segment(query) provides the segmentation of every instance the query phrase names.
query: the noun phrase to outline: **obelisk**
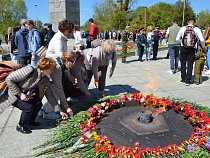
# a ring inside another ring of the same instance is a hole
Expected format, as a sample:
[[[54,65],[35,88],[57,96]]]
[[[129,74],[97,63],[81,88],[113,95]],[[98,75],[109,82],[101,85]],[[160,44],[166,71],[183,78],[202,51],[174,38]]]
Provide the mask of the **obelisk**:
[[[48,0],[49,8],[50,21],[48,21],[52,24],[52,28],[56,33],[58,30],[58,23],[64,19],[65,18],[69,20],[75,24],[79,24],[80,26],[80,4],[79,0]]]

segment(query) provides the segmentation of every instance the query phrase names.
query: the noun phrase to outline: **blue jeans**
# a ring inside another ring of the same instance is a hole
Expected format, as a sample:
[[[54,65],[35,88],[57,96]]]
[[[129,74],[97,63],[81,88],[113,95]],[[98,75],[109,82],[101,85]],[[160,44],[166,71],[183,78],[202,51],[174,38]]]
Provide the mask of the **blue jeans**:
[[[19,59],[19,58],[18,54],[12,54],[11,52],[10,57],[11,55],[11,60],[16,63],[18,63]]]
[[[207,68],[210,69],[210,47],[208,47],[208,50],[206,54],[207,60],[206,58]]]
[[[152,49],[152,44],[151,40],[147,40],[146,47],[146,59],[149,60],[150,60],[151,53]]]
[[[170,61],[170,68],[171,70],[178,69],[178,64],[179,56],[179,52],[180,46],[171,45],[167,48],[169,49]]]
[[[39,56],[35,54],[35,60],[33,62],[31,59],[31,66],[36,66],[37,62],[41,59],[40,58]]]

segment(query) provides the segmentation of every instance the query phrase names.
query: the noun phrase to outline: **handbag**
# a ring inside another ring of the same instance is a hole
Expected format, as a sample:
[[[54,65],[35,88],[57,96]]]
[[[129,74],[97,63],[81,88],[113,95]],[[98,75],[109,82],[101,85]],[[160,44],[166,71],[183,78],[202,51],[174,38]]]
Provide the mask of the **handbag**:
[[[46,56],[47,48],[48,47],[42,46],[37,50],[36,55],[37,55],[41,58],[42,58]]]

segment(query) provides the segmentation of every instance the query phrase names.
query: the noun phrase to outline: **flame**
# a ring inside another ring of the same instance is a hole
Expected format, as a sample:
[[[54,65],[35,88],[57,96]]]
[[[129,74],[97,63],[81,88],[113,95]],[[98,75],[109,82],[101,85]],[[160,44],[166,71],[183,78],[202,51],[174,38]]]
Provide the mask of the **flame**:
[[[147,109],[148,108],[152,109],[152,111],[154,111],[152,115],[155,116],[159,116],[157,115],[163,112],[167,112],[166,111],[167,104],[163,101],[160,99],[159,99],[156,97],[155,96],[158,96],[157,88],[160,87],[161,83],[159,76],[155,75],[156,74],[151,74],[150,70],[149,69],[147,75],[149,79],[149,81],[144,87],[144,92],[142,93],[147,94],[154,94],[154,96],[149,96],[150,97],[146,100],[145,104]],[[156,107],[158,107],[157,111],[155,108]],[[155,104],[155,107],[154,106]]]
[[[156,74],[151,74],[150,70],[148,70],[147,77],[148,75],[149,82],[144,86],[143,93],[146,94],[153,94],[157,96],[158,96],[157,93],[157,89],[160,85],[160,80],[159,76],[155,75]]]

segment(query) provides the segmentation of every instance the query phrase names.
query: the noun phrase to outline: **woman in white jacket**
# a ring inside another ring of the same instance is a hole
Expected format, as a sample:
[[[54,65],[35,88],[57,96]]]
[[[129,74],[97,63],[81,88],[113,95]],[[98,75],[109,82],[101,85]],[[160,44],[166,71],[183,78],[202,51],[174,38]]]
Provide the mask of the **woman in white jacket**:
[[[79,25],[75,25],[74,27],[74,31],[75,45],[76,51],[83,50],[84,50],[84,42],[81,37],[81,33],[80,30]]]
[[[67,50],[67,44],[68,38],[72,32],[73,28],[73,23],[70,21],[66,19],[62,20],[64,21],[59,22],[58,27],[58,32],[54,35],[49,44],[48,49],[46,55],[46,57],[50,57],[57,61],[57,58],[61,57],[66,50]],[[61,105],[63,105],[69,115],[73,115],[73,113],[67,102],[67,100],[64,93],[62,83],[62,72],[60,67],[59,64],[58,64],[54,71],[50,76],[52,80],[51,88],[56,95],[57,99],[60,100]],[[49,116],[51,118],[57,118],[57,116]],[[43,111],[47,108],[45,107],[41,109]],[[45,116],[46,117],[48,118],[48,116]]]
[[[61,57],[63,54],[67,49],[67,43],[68,39],[70,36],[72,32],[73,27],[73,23],[70,21],[66,19],[62,20],[64,21],[59,22],[58,27],[58,32],[54,35],[49,44],[48,49],[46,55],[46,57],[52,57],[50,58],[56,59],[57,57]]]

